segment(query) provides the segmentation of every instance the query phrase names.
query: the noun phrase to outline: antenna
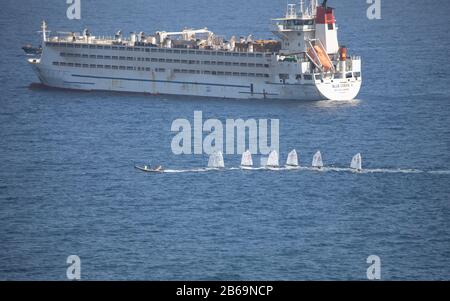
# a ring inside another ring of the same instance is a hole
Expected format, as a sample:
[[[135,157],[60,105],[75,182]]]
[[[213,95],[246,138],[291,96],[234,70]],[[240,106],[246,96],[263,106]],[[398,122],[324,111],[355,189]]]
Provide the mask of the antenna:
[[[47,32],[50,32],[48,31],[47,30],[47,25],[45,21],[46,20],[43,20],[41,26],[41,31],[37,31],[40,32],[42,32],[42,37],[44,42],[48,41],[47,40]]]
[[[318,4],[318,0],[311,0],[311,11],[313,15],[316,15],[317,11],[317,7],[319,6]]]
[[[43,20],[42,25],[43,39],[44,43],[46,40],[46,32],[47,26],[45,20]]]
[[[47,26],[45,20],[43,20],[42,23],[41,30],[42,28],[43,38],[44,43],[47,40],[46,33]]]
[[[286,17],[289,18],[294,18],[298,17],[296,15],[296,5],[294,4],[288,4],[287,9],[287,13]]]

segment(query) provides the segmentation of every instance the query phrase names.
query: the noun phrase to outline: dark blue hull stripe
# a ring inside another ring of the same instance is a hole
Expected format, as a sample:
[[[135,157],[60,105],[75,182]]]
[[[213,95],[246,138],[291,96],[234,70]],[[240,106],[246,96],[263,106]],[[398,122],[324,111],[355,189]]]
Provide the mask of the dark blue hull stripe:
[[[273,85],[290,86],[315,86],[315,84],[313,83],[295,84],[297,83],[292,84],[288,83],[284,84],[280,83],[271,83],[269,82],[266,84]]]
[[[245,94],[249,94],[262,95],[266,94],[264,95],[276,96],[280,94],[275,93],[271,93],[265,92],[267,93],[257,92],[245,92],[241,91],[238,93]]]
[[[157,80],[146,79],[126,78],[114,77],[100,76],[80,75],[76,74],[72,74],[73,77],[88,78],[102,79],[119,80],[133,81],[148,82],[164,83],[183,84],[201,85],[210,86],[230,87],[237,88],[246,88],[250,89],[251,87],[250,86],[240,85],[221,84],[213,83],[190,82],[179,81]]]
[[[76,82],[68,81],[64,81],[64,83],[71,84],[80,84],[91,85],[95,85],[95,83],[87,82]]]

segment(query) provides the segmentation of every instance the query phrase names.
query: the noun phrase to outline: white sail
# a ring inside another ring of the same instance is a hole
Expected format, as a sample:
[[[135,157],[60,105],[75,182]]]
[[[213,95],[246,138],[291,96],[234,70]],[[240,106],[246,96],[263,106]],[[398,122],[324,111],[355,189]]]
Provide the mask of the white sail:
[[[273,167],[278,167],[279,165],[279,161],[278,154],[274,149],[269,155],[268,159],[267,160],[266,166]]]
[[[320,151],[317,151],[314,156],[312,162],[312,167],[320,168],[324,166],[323,165],[322,156]]]
[[[222,153],[219,151],[220,152],[215,152],[209,156],[208,167],[211,168],[224,168],[224,161]]]
[[[294,148],[288,155],[286,163],[287,166],[297,166],[299,165],[298,160],[298,156],[296,151]]]
[[[361,170],[362,168],[362,158],[360,153],[357,153],[352,159],[350,166],[350,168],[358,170]]]
[[[248,150],[242,154],[241,165],[242,166],[248,167],[253,166],[252,153]]]

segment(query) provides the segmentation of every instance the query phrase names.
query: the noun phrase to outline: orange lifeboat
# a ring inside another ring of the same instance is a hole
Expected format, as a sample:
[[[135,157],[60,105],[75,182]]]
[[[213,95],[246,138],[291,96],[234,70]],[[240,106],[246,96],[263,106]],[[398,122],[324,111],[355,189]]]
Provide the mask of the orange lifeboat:
[[[317,45],[314,46],[315,54],[312,48],[309,48],[308,53],[311,58],[313,58],[315,64],[317,65],[321,65],[324,71],[326,72],[332,69],[332,65],[330,60],[324,49]]]
[[[324,71],[328,71],[331,70],[332,66],[330,60],[328,56],[322,48],[316,45],[315,44],[314,48],[317,54],[318,58],[320,62],[323,67]]]

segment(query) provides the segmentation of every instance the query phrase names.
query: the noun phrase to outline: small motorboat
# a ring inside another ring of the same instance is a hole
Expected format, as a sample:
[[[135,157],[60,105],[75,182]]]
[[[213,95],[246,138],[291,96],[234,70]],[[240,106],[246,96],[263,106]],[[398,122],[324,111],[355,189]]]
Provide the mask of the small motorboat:
[[[135,168],[141,171],[146,172],[158,172],[160,173],[165,171],[163,170],[162,166],[159,166],[155,168],[151,168],[150,166],[145,165],[141,167],[142,166],[139,166],[135,165]]]
[[[23,46],[22,48],[26,54],[31,55],[38,55],[42,53],[42,48],[41,46],[37,47],[33,47],[33,46],[28,44],[28,45]]]

